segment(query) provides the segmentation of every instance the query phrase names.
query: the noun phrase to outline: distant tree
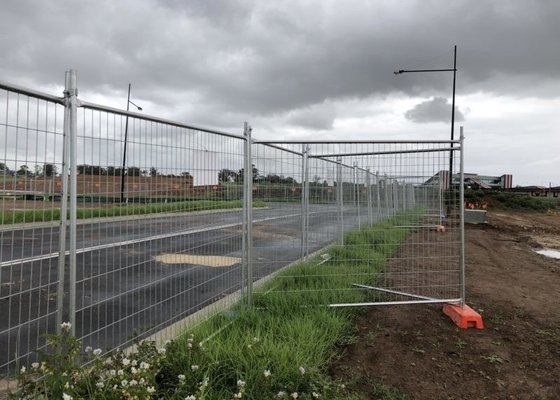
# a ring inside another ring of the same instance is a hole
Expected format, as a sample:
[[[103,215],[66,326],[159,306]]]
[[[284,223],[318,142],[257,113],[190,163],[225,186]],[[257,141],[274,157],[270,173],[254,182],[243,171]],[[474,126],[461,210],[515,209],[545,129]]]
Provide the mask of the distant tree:
[[[10,175],[12,171],[10,169],[5,163],[1,162],[0,163],[0,174],[3,175]]]
[[[43,167],[39,165],[36,164],[34,167],[34,172],[35,170],[34,175],[37,176],[41,176],[41,175],[43,171]]]
[[[258,169],[256,168],[254,164],[252,166],[252,171],[253,181],[259,181],[259,177],[260,177]],[[238,171],[238,175],[236,181],[237,182],[242,183],[244,180],[244,175],[245,173],[244,168],[243,168]]]
[[[184,171],[186,172],[182,172],[181,175],[182,176],[186,178],[190,178],[191,176],[190,172]]]
[[[24,176],[28,177],[32,175],[31,174],[29,171],[29,167],[26,165],[22,165],[18,171],[17,170],[17,175],[20,176]]]
[[[152,166],[151,168],[150,166],[150,170],[149,174],[151,177],[155,177],[159,175],[159,173],[157,169],[157,168]]]
[[[128,167],[126,170],[126,175],[129,176],[141,176],[142,171],[141,170],[139,167]]]
[[[120,176],[120,169],[117,168],[113,166],[108,166],[106,169],[106,175],[111,176]]]
[[[222,182],[235,182],[237,178],[238,174],[237,172],[227,169],[221,169],[219,173],[219,181]]]
[[[281,178],[279,175],[275,174],[269,174],[265,176],[265,180],[271,184],[277,184],[281,183]]]
[[[44,176],[48,177],[55,176],[58,174],[58,169],[56,165],[46,163],[48,164],[44,164],[43,168],[43,172]]]

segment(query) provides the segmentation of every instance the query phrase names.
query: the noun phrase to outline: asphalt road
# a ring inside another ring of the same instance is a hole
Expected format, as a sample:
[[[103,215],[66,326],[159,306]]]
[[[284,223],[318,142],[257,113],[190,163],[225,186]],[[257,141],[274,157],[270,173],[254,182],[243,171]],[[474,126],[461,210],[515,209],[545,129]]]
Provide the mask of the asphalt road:
[[[242,264],[238,262],[226,267],[211,267],[205,262],[211,257],[242,257],[242,210],[232,210],[172,215],[155,215],[131,219],[106,219],[79,224],[77,230],[76,336],[82,339],[84,346],[107,349],[130,344],[134,334],[151,334],[240,289]],[[25,356],[44,343],[41,334],[55,331],[58,267],[59,227],[41,225],[32,228],[4,227],[0,233],[1,250],[0,325],[0,376],[13,371],[15,354],[25,363],[35,358]],[[254,280],[259,279],[301,258],[302,217],[300,204],[268,204],[266,209],[253,209],[253,240]],[[337,236],[337,214],[335,205],[310,205],[309,224],[309,253],[333,243]],[[207,257],[204,262],[168,264],[156,261],[155,257],[164,254],[184,254]],[[366,209],[346,208],[344,214],[345,229],[351,229],[367,219]],[[66,279],[65,302],[68,303],[68,273]]]

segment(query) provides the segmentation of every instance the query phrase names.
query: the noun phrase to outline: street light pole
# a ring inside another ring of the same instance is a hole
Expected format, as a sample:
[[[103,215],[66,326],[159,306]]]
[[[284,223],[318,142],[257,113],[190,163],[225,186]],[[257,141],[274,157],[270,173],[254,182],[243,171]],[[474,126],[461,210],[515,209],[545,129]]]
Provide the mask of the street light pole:
[[[394,71],[394,75],[399,75],[405,73],[428,72],[453,72],[452,104],[451,121],[451,141],[455,140],[454,139],[454,133],[455,111],[456,76],[457,68],[457,47],[455,44],[454,49],[454,63],[453,68],[439,69],[431,69],[409,70],[398,70]],[[452,188],[453,172],[453,150],[450,151],[449,172],[449,188]],[[453,143],[451,143],[451,147],[453,147]]]
[[[129,110],[129,105],[132,104],[140,111],[143,109],[137,105],[130,100],[131,85],[130,82],[128,86],[127,109],[127,113],[125,125],[124,145],[122,166],[121,173],[121,183],[120,204],[124,203],[124,198],[125,178],[126,158],[127,142],[128,130],[129,118],[128,114]]]

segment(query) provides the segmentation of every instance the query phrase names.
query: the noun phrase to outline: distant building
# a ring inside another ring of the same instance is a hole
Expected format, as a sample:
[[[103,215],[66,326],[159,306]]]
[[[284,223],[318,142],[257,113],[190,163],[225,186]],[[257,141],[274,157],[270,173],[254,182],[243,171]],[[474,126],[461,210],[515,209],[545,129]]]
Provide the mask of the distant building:
[[[512,189],[512,174],[506,174],[499,176],[480,175],[473,173],[464,173],[464,184],[466,188],[481,189]],[[449,189],[449,171],[441,170],[425,182],[426,185],[437,185],[444,189]],[[453,174],[452,186],[460,186],[460,174]]]

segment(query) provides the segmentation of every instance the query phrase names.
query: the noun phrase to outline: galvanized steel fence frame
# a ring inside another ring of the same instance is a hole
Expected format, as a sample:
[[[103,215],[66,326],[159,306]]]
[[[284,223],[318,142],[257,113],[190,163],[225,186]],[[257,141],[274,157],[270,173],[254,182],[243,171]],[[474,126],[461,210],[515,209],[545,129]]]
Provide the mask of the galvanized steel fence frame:
[[[21,367],[35,360],[34,351],[45,348],[43,334],[59,332],[61,322],[71,322],[73,333],[86,344],[107,349],[132,345],[135,337],[150,337],[159,341],[177,336],[185,329],[241,301],[250,306],[255,286],[296,262],[310,260],[322,251],[325,262],[337,262],[324,251],[334,244],[345,245],[346,234],[421,205],[425,208],[422,220],[409,229],[431,232],[454,214],[447,238],[453,235],[453,245],[444,246],[449,261],[444,272],[456,274],[448,283],[457,296],[425,296],[420,283],[414,287],[387,284],[368,288],[389,295],[380,301],[329,305],[334,307],[364,305],[440,302],[464,303],[464,256],[463,185],[454,187],[443,158],[433,154],[455,155],[460,161],[459,182],[463,182],[463,136],[457,141],[259,141],[252,138],[252,127],[245,122],[242,135],[202,128],[78,100],[77,72],[67,71],[63,98],[0,82],[5,114],[0,123],[4,151],[0,156],[4,170],[21,162],[44,164],[41,180],[25,171],[12,177],[2,170],[2,219],[12,216],[4,207],[30,206],[41,215],[60,209],[60,218],[44,223],[39,216],[26,217],[29,224],[1,225],[0,298],[4,303],[0,326],[0,340],[6,351],[0,360],[0,378],[12,375]],[[144,207],[146,203],[183,204],[180,200],[207,199],[242,200],[242,210],[193,212],[185,205],[167,212],[149,211],[144,215],[114,215],[103,218],[78,220],[79,201],[85,201],[84,190],[93,216],[113,200],[120,207]],[[124,147],[123,166],[140,171],[158,167],[151,179],[125,175],[125,170],[113,171],[113,181],[101,182],[111,166],[121,165],[120,147]],[[253,199],[266,201],[266,208],[253,208]],[[425,156],[434,165],[413,161]],[[39,198],[47,201],[40,209],[36,205]],[[26,237],[38,246],[25,246]],[[426,238],[419,235],[412,248]],[[29,142],[35,145],[35,153],[30,154]],[[411,159],[396,167],[390,163]],[[106,168],[88,171],[88,165]],[[347,290],[364,290],[359,284]],[[183,172],[193,167],[194,176]],[[389,157],[388,165],[378,161]],[[27,139],[24,147],[18,139]]]

